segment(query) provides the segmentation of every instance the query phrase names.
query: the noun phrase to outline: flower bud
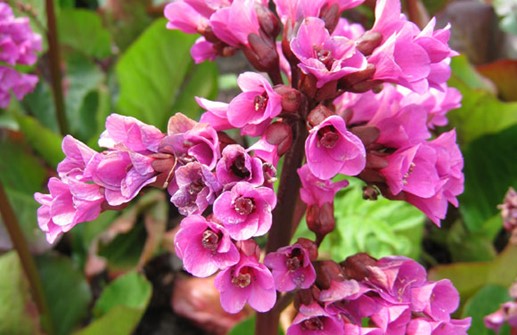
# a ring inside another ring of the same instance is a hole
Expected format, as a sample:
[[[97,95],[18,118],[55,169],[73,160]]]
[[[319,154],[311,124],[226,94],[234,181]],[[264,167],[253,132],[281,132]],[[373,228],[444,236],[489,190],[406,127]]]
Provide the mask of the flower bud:
[[[382,34],[378,32],[367,31],[362,37],[360,37],[356,42],[356,46],[357,50],[358,50],[366,56],[368,56],[381,44],[382,40]]]
[[[316,284],[320,290],[326,290],[330,288],[332,281],[343,281],[345,278],[342,268],[335,262],[331,260],[326,260],[322,261],[319,261],[314,264],[317,275]]]
[[[371,185],[366,185],[368,186],[363,187],[363,199],[366,200],[376,200],[378,199],[379,191],[375,187]]]
[[[320,104],[310,111],[307,117],[307,125],[309,129],[310,129],[318,125],[330,116],[334,115],[334,114],[329,108],[325,106]]]
[[[365,253],[359,253],[349,257],[344,261],[341,264],[345,274],[348,279],[353,279],[361,281],[368,277],[370,273],[368,267],[376,265],[376,259],[372,258],[372,257]]]
[[[277,121],[268,126],[265,131],[264,134],[266,141],[271,144],[277,146],[277,152],[280,157],[287,152],[291,146],[293,141],[293,136],[291,127],[285,123],[280,121]]]
[[[224,132],[221,131],[217,132],[221,152],[226,146],[234,144],[237,144],[237,142],[232,138]]]
[[[274,87],[275,92],[279,94],[282,98],[281,103],[283,111],[287,113],[295,113],[299,111],[301,107],[303,99],[301,92],[291,87],[283,85],[278,85]]]
[[[371,144],[375,142],[378,138],[380,134],[380,130],[376,127],[372,126],[356,126],[358,127],[354,127],[350,128],[350,132],[351,132],[355,135],[360,138],[364,145],[366,147]]]
[[[325,27],[329,32],[331,35],[332,33],[336,27],[339,21],[340,15],[339,7],[337,3],[335,3],[331,5],[326,5],[321,9],[320,13],[320,17],[325,23]]]
[[[312,205],[308,206],[306,215],[306,219],[308,228],[316,234],[316,242],[318,246],[326,235],[334,230],[335,226],[334,210],[333,203],[325,203],[320,207],[317,205]]]
[[[236,244],[237,247],[243,255],[250,256],[254,256],[258,259],[260,256],[260,249],[259,247],[253,239],[246,239],[248,240],[237,241]]]
[[[279,59],[275,44],[273,40],[266,36],[254,34],[250,34],[248,37],[249,48],[242,48],[244,54],[248,60],[258,71],[268,72],[273,72],[277,71]]]
[[[280,32],[280,24],[277,16],[270,10],[265,6],[260,5],[256,5],[255,8],[260,27],[265,34],[270,37],[274,40]]]
[[[375,72],[375,65],[369,63],[366,68],[363,70],[351,73],[345,76],[339,80],[338,87],[339,89],[348,90],[353,86],[372,78]]]

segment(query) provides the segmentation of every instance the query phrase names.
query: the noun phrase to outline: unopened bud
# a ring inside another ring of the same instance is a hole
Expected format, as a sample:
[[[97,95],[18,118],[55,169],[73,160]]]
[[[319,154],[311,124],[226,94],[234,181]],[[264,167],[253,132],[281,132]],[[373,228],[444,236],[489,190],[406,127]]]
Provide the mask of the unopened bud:
[[[371,79],[375,73],[375,65],[369,63],[366,68],[363,70],[351,73],[345,76],[339,80],[338,88],[345,90],[348,90],[355,85],[367,80]]]
[[[259,4],[255,5],[255,12],[256,12],[260,27],[266,35],[270,37],[275,40],[281,30],[280,27],[280,23],[277,16],[267,7]]]
[[[301,305],[308,305],[312,304],[314,300],[317,300],[317,296],[318,298],[320,294],[320,290],[314,285],[307,289],[302,289],[296,292],[296,296],[294,298],[294,307],[298,310]]]
[[[277,146],[277,152],[280,157],[287,152],[291,146],[293,141],[293,135],[291,127],[287,124],[281,121],[277,121],[269,125],[266,129],[264,133],[265,138],[267,142],[273,145]]]
[[[378,32],[376,32],[368,31],[361,37],[356,41],[356,47],[360,52],[366,56],[368,56],[381,44],[382,40],[382,34]]]
[[[308,128],[312,128],[318,125],[326,119],[334,114],[329,108],[325,106],[320,104],[310,111],[307,117],[307,122]]]
[[[319,245],[325,236],[329,233],[333,231],[335,227],[334,208],[333,203],[324,203],[321,207],[317,205],[312,205],[308,206],[306,216],[307,225],[309,229],[316,234],[316,243]]]
[[[246,240],[238,241],[236,243],[237,248],[239,249],[241,253],[247,256],[253,256],[257,257],[257,260],[260,256],[260,249],[259,247],[254,240],[250,239]]]
[[[359,253],[349,257],[344,261],[341,264],[345,274],[348,279],[353,279],[361,281],[368,277],[370,273],[369,267],[375,266],[377,260],[365,253]]]
[[[338,82],[337,80],[333,80],[323,85],[322,87],[317,89],[316,92],[314,99],[319,102],[319,101],[323,101],[329,99],[333,99],[339,94],[337,88]]]
[[[320,17],[325,23],[325,28],[329,31],[330,35],[333,32],[337,25],[339,21],[340,15],[339,7],[337,3],[335,3],[331,5],[326,5],[321,9],[320,13]]]
[[[371,90],[375,93],[379,93],[382,89],[382,81],[378,80],[366,80],[353,85],[348,88],[347,91],[354,93],[363,93],[367,92]]]
[[[368,185],[364,187],[363,188],[363,199],[366,200],[377,200],[379,195],[379,190],[373,186],[372,185]]]
[[[351,132],[359,138],[360,138],[363,143],[365,147],[375,142],[378,138],[380,134],[380,130],[377,127],[373,126],[358,126],[350,128],[350,132]]]
[[[301,92],[291,87],[284,85],[278,85],[274,87],[275,92],[282,96],[281,104],[283,111],[287,113],[297,113],[300,109],[302,104],[303,96]]]
[[[328,260],[319,261],[314,263],[315,268],[317,277],[316,278],[316,284],[320,290],[326,290],[330,288],[332,281],[337,281],[339,282],[344,280],[345,276],[342,269],[339,264],[333,261]]]
[[[366,157],[366,168],[379,170],[387,167],[388,166],[388,162],[385,157],[386,157],[386,154],[373,151],[371,152],[367,152]]]
[[[258,35],[253,33],[253,34],[248,35],[248,39],[249,47],[242,49],[244,54],[248,60],[258,71],[268,72],[274,72],[278,67],[279,57],[276,48],[275,42],[270,38],[266,36],[262,35]]]

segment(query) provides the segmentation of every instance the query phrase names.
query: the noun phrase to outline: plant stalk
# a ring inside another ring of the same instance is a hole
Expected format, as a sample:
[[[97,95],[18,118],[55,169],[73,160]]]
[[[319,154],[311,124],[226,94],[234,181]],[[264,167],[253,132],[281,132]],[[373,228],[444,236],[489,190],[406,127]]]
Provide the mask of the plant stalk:
[[[13,209],[10,203],[2,183],[0,181],[0,213],[15,250],[17,251],[21,264],[31,287],[32,296],[40,313],[42,325],[47,334],[55,334],[54,328],[46,300],[41,283],[40,277],[33,258],[30,251]]]
[[[63,92],[62,82],[61,59],[59,45],[59,41],[54,5],[54,0],[45,0],[46,5],[47,25],[47,33],[48,49],[50,73],[51,84],[59,129],[61,134],[63,136],[69,133]]]
[[[292,235],[294,222],[293,219],[301,182],[296,171],[301,165],[304,155],[304,145],[307,133],[305,126],[301,120],[297,120],[293,128],[294,141],[292,146],[285,156],[281,176],[280,183],[278,191],[277,204],[273,212],[273,223],[270,231],[268,235],[268,241],[266,247],[266,254],[284,246],[289,245]],[[277,334],[279,326],[279,317],[282,310],[281,306],[276,306],[271,311],[264,313],[257,313],[255,335],[273,335]]]
[[[422,2],[419,0],[406,0],[406,6],[409,20],[413,22],[421,29],[425,27],[430,20],[430,16]]]

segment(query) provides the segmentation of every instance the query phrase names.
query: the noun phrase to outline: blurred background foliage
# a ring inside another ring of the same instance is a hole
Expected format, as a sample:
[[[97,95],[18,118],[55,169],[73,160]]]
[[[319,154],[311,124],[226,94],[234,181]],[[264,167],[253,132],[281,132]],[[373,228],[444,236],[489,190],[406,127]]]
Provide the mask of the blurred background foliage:
[[[49,68],[48,44],[44,41],[44,49],[33,71],[41,78],[36,90],[21,102],[13,101],[7,109],[0,111],[0,178],[36,263],[50,315],[46,329],[41,329],[39,312],[32,299],[30,286],[2,221],[0,227],[0,334],[161,334],[222,334],[251,313],[247,311],[235,316],[226,315],[218,306],[218,299],[207,280],[191,279],[181,272],[181,263],[174,257],[173,235],[180,218],[163,191],[151,191],[119,212],[105,212],[94,222],[79,225],[54,246],[49,246],[37,225],[34,192],[45,192],[46,183],[63,157],[61,150],[62,133],[58,123]],[[462,107],[449,113],[450,124],[437,133],[456,127],[465,162],[465,193],[461,196],[459,209],[451,208],[441,230],[428,223],[424,215],[408,204],[380,199],[376,201],[363,201],[361,181],[350,179],[350,187],[338,193],[335,204],[337,228],[323,243],[320,255],[339,261],[358,252],[367,252],[376,257],[394,254],[410,256],[429,267],[432,279],[450,278],[462,296],[462,306],[457,315],[474,317],[470,335],[494,334],[482,326],[482,318],[508,299],[508,287],[517,277],[517,246],[503,230],[499,207],[509,186],[517,187],[517,0],[461,1],[423,0],[427,13],[438,16],[439,27],[451,22],[451,45],[462,54],[452,60],[450,85],[460,90],[463,96]],[[55,0],[65,110],[68,133],[95,148],[107,115],[114,112],[135,117],[165,131],[168,118],[177,111],[197,120],[201,112],[193,96],[229,100],[236,91],[236,75],[247,67],[240,56],[194,65],[188,50],[197,37],[166,29],[162,13],[164,1],[124,0]],[[44,0],[9,0],[17,15],[30,16],[33,28],[43,36],[48,32]],[[372,17],[371,10],[364,6],[350,16],[367,24]],[[252,320],[236,328],[231,334],[248,334]],[[302,222],[295,236],[312,236]],[[501,334],[508,335],[510,330],[503,328]]]

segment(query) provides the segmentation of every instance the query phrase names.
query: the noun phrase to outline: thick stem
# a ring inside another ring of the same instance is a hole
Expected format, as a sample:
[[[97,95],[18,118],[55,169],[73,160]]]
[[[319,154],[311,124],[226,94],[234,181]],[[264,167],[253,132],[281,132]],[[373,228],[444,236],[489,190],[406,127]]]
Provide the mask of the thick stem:
[[[409,19],[417,25],[422,29],[426,26],[430,19],[429,15],[423,3],[419,0],[406,0],[407,11]]]
[[[307,133],[305,126],[301,120],[297,120],[293,130],[294,138],[293,145],[286,155],[284,160],[278,192],[278,199],[276,207],[273,213],[273,224],[268,235],[268,240],[266,248],[266,253],[274,251],[281,247],[288,245],[292,237],[292,232],[293,218],[301,183],[296,171],[301,165],[304,155],[304,145]],[[257,313],[255,335],[272,335],[277,334],[279,323],[279,317],[282,310],[279,305],[266,313]]]
[[[21,230],[16,216],[9,202],[7,195],[1,182],[0,183],[0,213],[15,250],[17,251],[22,266],[29,282],[33,298],[41,315],[42,325],[47,334],[53,334],[55,333],[53,325],[41,284],[40,277],[24,236]]]
[[[47,22],[48,31],[47,31],[48,49],[51,83],[59,128],[62,135],[68,134],[68,129],[62,84],[61,60],[59,46],[59,41],[56,23],[56,20],[53,0],[45,0],[46,4]]]

